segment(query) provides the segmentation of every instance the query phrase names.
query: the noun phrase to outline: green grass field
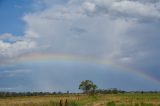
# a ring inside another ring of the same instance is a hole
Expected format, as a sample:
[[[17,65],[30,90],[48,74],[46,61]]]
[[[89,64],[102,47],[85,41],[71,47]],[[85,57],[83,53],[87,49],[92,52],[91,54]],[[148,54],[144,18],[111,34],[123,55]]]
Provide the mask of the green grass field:
[[[63,106],[160,106],[160,94],[134,94],[130,93],[128,94],[110,94],[102,95],[100,94],[95,96],[81,95],[64,95],[46,96],[39,96],[21,97],[16,97],[0,98],[0,106],[60,106],[60,101],[61,99],[62,103]],[[66,105],[65,104],[67,98],[67,102]]]

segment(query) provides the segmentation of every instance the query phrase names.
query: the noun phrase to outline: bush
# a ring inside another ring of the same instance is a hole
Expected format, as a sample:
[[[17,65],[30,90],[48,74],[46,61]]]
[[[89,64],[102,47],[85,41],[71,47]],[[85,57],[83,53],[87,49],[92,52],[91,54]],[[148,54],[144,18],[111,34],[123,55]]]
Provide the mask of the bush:
[[[78,102],[74,101],[71,101],[69,104],[69,106],[82,106],[82,104]]]
[[[115,102],[113,101],[109,102],[108,101],[107,106],[116,106]]]

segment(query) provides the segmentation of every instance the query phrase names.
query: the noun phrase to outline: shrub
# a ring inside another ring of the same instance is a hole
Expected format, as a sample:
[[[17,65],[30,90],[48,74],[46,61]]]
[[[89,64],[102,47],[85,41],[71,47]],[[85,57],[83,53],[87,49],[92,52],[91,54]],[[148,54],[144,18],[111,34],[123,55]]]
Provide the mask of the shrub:
[[[76,101],[71,101],[69,104],[69,106],[82,106],[82,104]]]
[[[116,106],[115,102],[113,101],[109,102],[108,101],[107,106]]]

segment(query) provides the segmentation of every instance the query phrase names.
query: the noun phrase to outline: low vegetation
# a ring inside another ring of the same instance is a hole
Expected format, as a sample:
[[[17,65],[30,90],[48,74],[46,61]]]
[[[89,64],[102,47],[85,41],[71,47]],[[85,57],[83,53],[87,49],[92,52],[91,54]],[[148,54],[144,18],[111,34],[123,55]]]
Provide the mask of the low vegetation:
[[[140,91],[128,92],[120,90],[114,88],[105,90],[106,89],[97,89],[97,85],[93,83],[93,82],[89,80],[85,80],[84,82],[83,80],[79,86],[79,87],[83,92],[83,93],[76,94],[70,93],[69,92],[68,90],[67,93],[57,92],[49,93],[51,92],[25,92],[21,93],[15,92],[0,92],[0,106],[160,106],[160,92],[152,91],[146,91],[148,92]]]
[[[145,94],[137,93],[126,93],[124,94],[98,94],[90,96],[85,94],[67,94],[42,96],[30,96],[16,97],[12,97],[0,98],[0,106],[160,106],[160,95],[159,93],[155,94],[151,93],[143,93]]]

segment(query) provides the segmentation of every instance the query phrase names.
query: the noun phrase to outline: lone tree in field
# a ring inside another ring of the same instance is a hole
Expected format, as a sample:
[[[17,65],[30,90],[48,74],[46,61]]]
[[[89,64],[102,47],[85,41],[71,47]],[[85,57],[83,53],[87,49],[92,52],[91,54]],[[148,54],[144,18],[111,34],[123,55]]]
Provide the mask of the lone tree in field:
[[[97,90],[97,85],[95,84],[90,80],[85,80],[84,82],[83,80],[79,86],[79,89],[83,90],[83,92],[87,94],[91,93],[95,93],[96,88]]]

